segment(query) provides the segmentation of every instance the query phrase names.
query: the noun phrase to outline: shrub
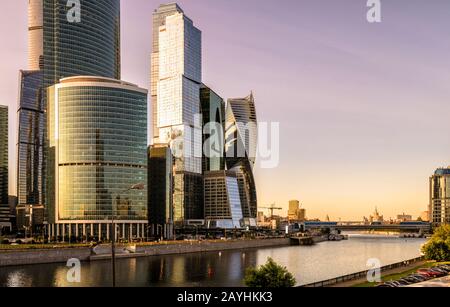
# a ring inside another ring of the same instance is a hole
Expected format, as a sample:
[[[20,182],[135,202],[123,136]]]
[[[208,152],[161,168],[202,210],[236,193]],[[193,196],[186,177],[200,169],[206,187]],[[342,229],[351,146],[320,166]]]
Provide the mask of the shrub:
[[[296,281],[292,274],[288,272],[286,268],[279,265],[271,258],[269,258],[266,264],[258,268],[251,267],[247,269],[244,281],[248,287],[254,287],[261,288],[265,287],[272,288],[281,288],[292,287],[296,285]]]

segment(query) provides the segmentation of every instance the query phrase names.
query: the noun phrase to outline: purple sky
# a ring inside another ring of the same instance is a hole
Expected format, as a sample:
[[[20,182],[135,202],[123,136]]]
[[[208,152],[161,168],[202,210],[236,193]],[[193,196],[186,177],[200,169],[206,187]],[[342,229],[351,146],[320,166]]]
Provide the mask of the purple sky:
[[[281,126],[281,162],[277,169],[256,169],[260,207],[272,203],[287,207],[288,199],[299,199],[306,209],[308,217],[324,218],[327,213],[333,219],[359,219],[370,214],[376,205],[387,218],[403,212],[418,215],[428,207],[428,178],[436,168],[450,164],[450,122],[445,115],[450,114],[450,2],[445,0],[424,1],[418,0],[382,1],[382,24],[369,24],[366,20],[366,0],[185,0],[179,2],[186,13],[203,32],[203,80],[225,98],[244,96],[254,90],[259,121],[279,121]],[[27,0],[2,0],[1,4],[0,35],[2,42],[0,49],[0,104],[10,105],[11,169],[15,169],[14,162],[18,81],[18,70],[26,68],[27,50]],[[160,2],[152,0],[122,0],[122,78],[148,89],[151,45],[151,14]],[[10,180],[16,179],[11,171]]]

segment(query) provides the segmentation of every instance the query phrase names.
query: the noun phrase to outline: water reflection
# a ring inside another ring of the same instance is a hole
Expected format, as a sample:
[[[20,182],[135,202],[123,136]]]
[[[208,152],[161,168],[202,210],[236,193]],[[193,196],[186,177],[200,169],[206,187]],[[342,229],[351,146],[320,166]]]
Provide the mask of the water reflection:
[[[270,256],[293,273],[299,284],[304,284],[348,274],[367,269],[366,265],[368,258],[378,258],[385,265],[413,258],[419,256],[419,249],[424,240],[412,239],[407,240],[390,237],[356,236],[347,241],[339,242],[326,242],[310,247],[287,247],[263,249],[253,249],[241,251],[230,251],[129,259],[121,259],[117,261],[117,285],[122,286],[157,286],[196,287],[200,286],[217,287],[226,286],[230,287],[243,285],[242,281],[247,267],[264,264]],[[30,266],[0,268],[0,286],[15,287],[25,287],[40,286],[46,287],[85,286],[90,287],[111,286],[111,261],[90,262],[82,263],[80,284],[67,283],[66,276],[69,269],[63,264],[36,265]]]

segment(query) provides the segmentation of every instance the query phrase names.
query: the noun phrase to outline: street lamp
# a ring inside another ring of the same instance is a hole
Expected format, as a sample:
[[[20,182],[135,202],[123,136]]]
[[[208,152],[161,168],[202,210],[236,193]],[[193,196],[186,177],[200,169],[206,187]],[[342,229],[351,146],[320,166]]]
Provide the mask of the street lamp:
[[[112,273],[113,287],[116,287],[116,275],[115,254],[115,242],[116,230],[114,222],[115,218],[114,213],[111,218],[111,225],[112,239],[111,243],[112,259]],[[126,193],[132,190],[144,190],[145,188],[145,184],[143,183],[138,183],[118,193],[116,199],[120,199],[120,195],[124,193]]]

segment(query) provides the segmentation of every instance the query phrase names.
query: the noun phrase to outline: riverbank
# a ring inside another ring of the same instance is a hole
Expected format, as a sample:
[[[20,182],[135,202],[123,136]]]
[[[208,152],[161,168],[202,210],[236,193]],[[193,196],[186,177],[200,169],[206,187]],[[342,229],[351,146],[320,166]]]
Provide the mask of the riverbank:
[[[291,245],[289,239],[280,238],[274,239],[235,240],[223,241],[209,241],[169,242],[154,244],[137,245],[134,253],[127,254],[127,257],[138,257],[157,256],[181,254],[210,252],[257,248],[280,247]],[[64,263],[71,258],[75,258],[84,261],[102,260],[111,258],[110,254],[96,255],[90,247],[75,247],[71,248],[66,246],[60,249],[57,245],[52,247],[43,249],[17,249],[0,250],[0,267],[11,266],[40,264],[59,263]],[[105,245],[103,249],[107,250],[108,246]]]

